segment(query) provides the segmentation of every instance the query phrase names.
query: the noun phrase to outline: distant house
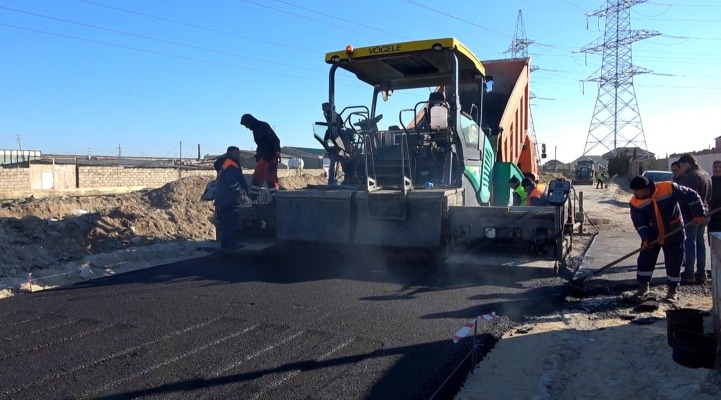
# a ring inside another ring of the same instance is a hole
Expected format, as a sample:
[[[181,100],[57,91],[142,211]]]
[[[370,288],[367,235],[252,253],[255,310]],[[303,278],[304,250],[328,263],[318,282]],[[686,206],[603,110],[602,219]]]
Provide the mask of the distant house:
[[[570,163],[571,169],[575,171],[579,161],[584,160],[592,160],[598,166],[598,170],[605,171],[608,167],[608,160],[602,156],[594,155],[585,155],[578,158]]]
[[[633,157],[635,153],[635,159],[640,160],[653,159],[657,156],[653,153],[638,147],[618,147],[614,151],[610,151],[602,155],[603,159],[609,160],[615,156],[613,155],[621,154],[625,155]]]
[[[542,169],[543,172],[559,172],[570,171],[571,165],[558,160],[549,160],[543,164]]]

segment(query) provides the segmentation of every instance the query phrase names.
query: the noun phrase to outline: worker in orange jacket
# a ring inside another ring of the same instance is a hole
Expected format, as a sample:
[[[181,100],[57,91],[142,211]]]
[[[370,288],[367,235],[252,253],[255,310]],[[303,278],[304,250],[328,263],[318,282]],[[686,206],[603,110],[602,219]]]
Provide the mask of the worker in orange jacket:
[[[666,278],[668,289],[666,299],[670,301],[677,301],[677,288],[681,280],[680,275],[681,264],[684,256],[684,234],[682,230],[667,238],[663,238],[666,234],[683,226],[682,220],[678,204],[683,203],[688,205],[693,215],[694,221],[699,224],[704,223],[706,219],[701,199],[696,191],[669,181],[655,183],[643,176],[636,176],[629,182],[634,194],[630,201],[630,212],[632,221],[641,239],[643,250],[639,252],[637,263],[637,279],[639,283],[639,288],[636,295],[639,299],[645,297],[650,292],[650,283],[660,250],[663,248],[666,271]],[[650,244],[658,239],[657,245]]]
[[[239,218],[239,205],[248,188],[239,163],[240,153],[239,148],[235,146],[229,146],[225,157],[219,158],[218,161],[222,160],[222,164],[216,166],[218,169],[214,199],[220,226],[220,242],[221,248],[230,250],[237,247],[236,238],[236,231]]]
[[[527,194],[526,203],[527,206],[544,206],[548,205],[547,196],[544,189],[532,179],[527,177],[522,180],[521,185],[524,189]]]

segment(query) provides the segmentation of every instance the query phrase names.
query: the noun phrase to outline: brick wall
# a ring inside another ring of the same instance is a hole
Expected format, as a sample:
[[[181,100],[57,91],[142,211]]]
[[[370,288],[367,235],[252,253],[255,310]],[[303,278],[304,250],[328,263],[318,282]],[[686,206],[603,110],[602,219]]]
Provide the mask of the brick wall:
[[[19,168],[5,169],[6,168],[0,170],[0,190],[30,190],[30,172],[28,168]]]
[[[130,187],[135,186],[139,186],[151,188],[157,188],[182,177],[193,176],[204,176],[215,177],[215,171],[211,170],[184,170],[180,171],[173,168],[139,168],[111,166],[79,166],[78,169],[79,188],[92,188],[125,186]]]

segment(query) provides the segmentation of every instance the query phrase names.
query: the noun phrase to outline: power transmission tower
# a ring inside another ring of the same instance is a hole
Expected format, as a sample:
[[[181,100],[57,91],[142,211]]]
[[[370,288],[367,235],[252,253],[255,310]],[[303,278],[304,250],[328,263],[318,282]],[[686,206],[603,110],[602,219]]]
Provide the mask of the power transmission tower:
[[[510,53],[512,58],[528,58],[528,47],[536,41],[527,38],[523,17],[522,10],[519,9],[513,38],[511,44],[505,53]],[[535,125],[534,124],[530,104],[529,107],[529,129],[528,134],[532,139],[536,147],[536,154],[540,154],[538,150],[538,145],[536,141]],[[535,94],[529,91],[529,100],[536,98]],[[539,69],[533,66],[529,66],[531,72]]]
[[[525,25],[523,19],[522,10],[518,10],[517,20],[513,38],[510,47],[505,53],[510,53],[512,58],[524,58],[528,57],[528,47],[535,42],[527,38],[526,34]]]
[[[582,48],[581,53],[592,54],[602,53],[602,67],[584,81],[599,82],[598,95],[583,154],[586,155],[595,150],[601,150],[616,155],[618,149],[629,148],[638,148],[643,150],[643,154],[639,155],[639,159],[650,157],[649,156],[633,83],[633,76],[652,71],[632,64],[632,43],[662,34],[655,31],[631,29],[630,9],[634,6],[645,2],[648,0],[607,0],[606,4],[595,11],[585,15],[589,17],[605,17],[605,30],[603,38]]]

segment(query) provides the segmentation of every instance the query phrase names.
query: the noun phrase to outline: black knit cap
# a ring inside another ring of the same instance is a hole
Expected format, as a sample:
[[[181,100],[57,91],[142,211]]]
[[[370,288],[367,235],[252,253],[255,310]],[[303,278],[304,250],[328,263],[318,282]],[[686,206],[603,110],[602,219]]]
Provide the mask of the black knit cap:
[[[533,187],[536,185],[534,181],[532,179],[528,178],[524,178],[521,183],[521,186],[525,188],[526,187]]]
[[[643,176],[636,176],[631,180],[629,185],[631,190],[637,190],[644,189],[650,187],[650,183],[649,179]]]

